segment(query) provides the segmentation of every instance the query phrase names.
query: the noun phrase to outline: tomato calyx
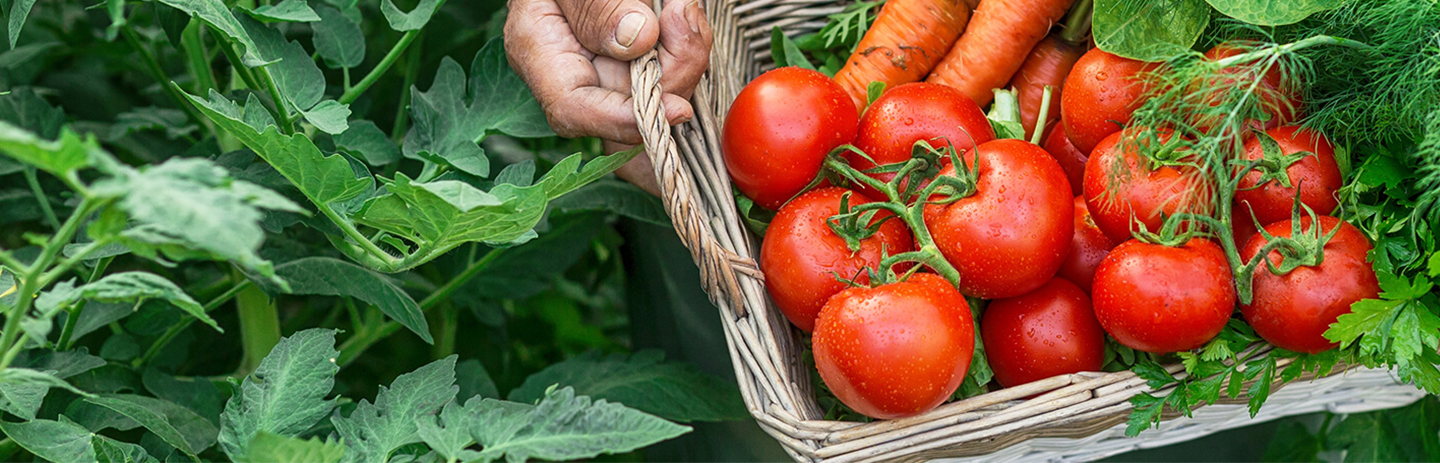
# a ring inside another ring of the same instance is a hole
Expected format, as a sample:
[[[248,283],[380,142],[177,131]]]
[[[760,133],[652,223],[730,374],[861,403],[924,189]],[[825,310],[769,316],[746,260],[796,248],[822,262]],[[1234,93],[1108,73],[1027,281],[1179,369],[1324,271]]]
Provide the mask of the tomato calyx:
[[[937,150],[924,141],[915,143],[912,158],[902,163],[883,165],[862,172],[847,164],[844,153],[853,152],[869,158],[863,151],[851,145],[844,145],[831,152],[824,162],[824,170],[856,184],[861,184],[885,195],[872,202],[849,207],[830,219],[832,224],[854,219],[857,223],[862,216],[883,210],[900,219],[912,232],[918,246],[916,250],[892,255],[886,255],[872,272],[870,282],[873,287],[902,280],[923,266],[931,269],[958,288],[960,276],[958,270],[944,258],[924,222],[923,214],[924,206],[935,201],[928,200],[934,195],[943,195],[941,201],[954,201],[975,193],[979,173],[967,168],[954,176],[944,175],[936,177],[927,184],[921,185],[929,176],[937,174],[941,155],[948,155],[957,166],[964,166],[952,144],[947,141],[943,148]],[[869,176],[876,171],[896,174],[890,181],[882,181]],[[908,264],[919,264],[897,273],[896,268]],[[852,232],[842,225],[836,234]],[[906,201],[911,198],[919,198],[914,201]]]
[[[1324,232],[1316,212],[1298,199],[1298,190],[1291,220],[1292,230],[1289,237],[1278,237],[1270,233],[1263,227],[1259,227],[1258,233],[1266,242],[1253,258],[1236,271],[1236,280],[1238,295],[1241,303],[1248,304],[1253,298],[1252,283],[1254,273],[1263,262],[1267,271],[1278,276],[1283,276],[1300,267],[1313,267],[1321,265],[1324,261],[1324,249],[1327,244],[1339,231],[1341,227],[1333,227],[1328,233]],[[1301,215],[1302,207],[1304,212],[1310,218],[1311,230],[1304,230]],[[1280,255],[1281,260],[1278,266],[1268,256],[1273,251]]]
[[[896,217],[890,214],[875,221],[876,216],[882,211],[878,208],[860,209],[850,206],[850,201],[852,193],[848,191],[841,196],[839,213],[826,219],[826,224],[835,234],[843,239],[851,252],[859,252],[862,241],[871,237],[878,233],[883,223]]]
[[[1251,186],[1239,189],[1244,190],[1259,189],[1273,181],[1285,188],[1294,188],[1289,175],[1289,168],[1295,163],[1308,156],[1317,156],[1317,154],[1309,151],[1299,151],[1286,155],[1277,141],[1268,134],[1261,130],[1253,130],[1262,150],[1262,154],[1260,158],[1254,161],[1244,162],[1235,161],[1234,163],[1248,173],[1248,170],[1255,170],[1261,173],[1261,177]]]

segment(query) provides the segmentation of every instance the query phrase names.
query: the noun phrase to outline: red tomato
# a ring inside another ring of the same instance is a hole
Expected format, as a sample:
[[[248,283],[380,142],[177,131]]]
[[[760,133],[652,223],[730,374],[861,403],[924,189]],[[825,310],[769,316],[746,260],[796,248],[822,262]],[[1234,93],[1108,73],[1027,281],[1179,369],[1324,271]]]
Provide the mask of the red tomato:
[[[1095,314],[1105,330],[1121,344],[1144,352],[1167,353],[1199,348],[1212,339],[1223,329],[1235,308],[1236,298],[1231,269],[1221,248],[1212,241],[1196,238],[1179,247],[1169,247],[1132,240],[1122,243],[1109,254],[1096,271],[1092,292]]]
[[[1283,80],[1282,71],[1278,64],[1269,69],[1261,78],[1254,94],[1259,97],[1260,107],[1269,115],[1266,121],[1252,121],[1257,128],[1272,129],[1298,120],[1303,110],[1303,103],[1300,92]],[[1253,75],[1251,70],[1234,65],[1219,72],[1227,77],[1206,86],[1211,88],[1236,86],[1236,79],[1245,79],[1240,85],[1254,82],[1244,78]],[[1207,59],[1218,60],[1242,54],[1245,50],[1230,43],[1221,43],[1203,54]],[[1217,91],[1211,98],[1218,104],[1226,96]],[[1203,121],[1198,124],[1205,128],[1207,122]]]
[[[977,170],[979,176],[976,194],[948,204],[929,204],[923,209],[926,225],[943,255],[961,273],[960,289],[963,294],[984,298],[999,298],[1016,296],[1035,290],[1053,277],[1068,254],[1073,227],[1073,204],[1068,183],[1059,164],[1040,147],[1020,140],[1000,139],[978,146],[978,168],[974,156],[963,156],[964,162]],[[939,175],[955,175],[955,166],[946,166]]]
[[[1205,175],[1196,168],[1167,166],[1152,170],[1140,158],[1135,142],[1124,142],[1121,137],[1135,137],[1145,128],[1131,128],[1108,137],[1095,148],[1087,162],[1084,183],[1084,193],[1088,208],[1096,224],[1113,242],[1123,242],[1131,237],[1132,217],[1139,218],[1150,232],[1159,232],[1165,218],[1181,212],[1208,214],[1212,207],[1210,183]],[[1163,133],[1158,137],[1162,143],[1169,139],[1169,133]]]
[[[1058,271],[1057,276],[1076,284],[1088,294],[1090,292],[1096,269],[1115,245],[1096,225],[1088,211],[1084,198],[1077,196],[1074,200],[1074,230],[1070,252]]]
[[[997,381],[1005,388],[1060,375],[1088,371],[1099,371],[1103,366],[1105,335],[1092,309],[1089,297],[1074,284],[1064,279],[1054,278],[1036,290],[1021,296],[995,300],[986,307],[980,326],[988,360]]]
[[[858,126],[858,117],[848,94],[835,82],[817,71],[786,67],[767,72],[748,84],[736,98],[729,111],[723,127],[721,147],[727,169],[737,188],[762,207],[775,210],[798,193],[818,175],[825,157],[831,150],[854,140]]]
[[[829,300],[820,314],[813,340],[814,359],[822,380],[841,401],[858,412],[874,418],[890,419],[916,415],[934,408],[949,398],[965,378],[974,352],[974,325],[966,299],[943,279],[933,274],[914,274],[908,281],[889,284],[874,288],[856,287],[844,290]]]
[[[1049,133],[1045,137],[1043,148],[1056,159],[1065,172],[1070,184],[1073,195],[1081,195],[1083,191],[1083,177],[1088,156],[1088,152],[1082,152],[1076,149],[1064,132],[1061,124],[1056,124],[1048,129]]]
[[[1087,52],[1077,61],[1064,83],[1064,91],[1061,96],[1061,116],[1065,132],[1077,149],[1083,153],[1090,153],[1102,140],[1130,123],[1133,112],[1141,106],[1148,88],[1138,76],[1156,69],[1158,65],[1125,58],[1094,48]]]
[[[1330,214],[1338,205],[1337,191],[1344,184],[1335,156],[1333,145],[1320,133],[1302,129],[1298,126],[1287,126],[1270,130],[1265,133],[1275,140],[1285,155],[1306,152],[1315,154],[1302,157],[1285,170],[1292,187],[1285,187],[1278,181],[1273,179],[1260,186],[1263,173],[1254,169],[1240,180],[1235,195],[1235,219],[1246,224],[1253,230],[1253,220],[1258,219],[1263,224],[1290,220],[1297,188],[1300,192],[1300,200],[1318,214]],[[1260,141],[1252,137],[1245,144],[1246,160],[1261,159],[1263,152]],[[1245,236],[1236,236],[1237,243],[1243,242]],[[1254,212],[1254,219],[1249,215]]]
[[[1263,264],[1255,271],[1253,283],[1253,298],[1250,304],[1240,307],[1244,318],[1263,339],[1279,347],[1296,352],[1315,353],[1336,347],[1322,335],[1341,315],[1350,313],[1352,304],[1363,299],[1377,298],[1380,290],[1376,274],[1365,258],[1372,246],[1360,230],[1348,223],[1334,217],[1320,216],[1321,234],[1340,228],[1324,247],[1324,257],[1321,265],[1299,267],[1284,275],[1274,275]],[[1247,260],[1254,258],[1267,241],[1257,233],[1242,249],[1242,257]],[[1278,237],[1292,237],[1292,221],[1286,220],[1265,226],[1266,231]],[[1313,219],[1302,216],[1301,227],[1307,233],[1313,233]],[[1285,259],[1273,250],[1267,257],[1271,263],[1278,265]]]
[[[877,267],[882,258],[882,250],[892,255],[913,250],[913,238],[907,227],[899,220],[885,220],[876,234],[862,241],[859,252],[852,252],[842,238],[834,233],[827,223],[829,217],[838,214],[842,196],[849,191],[838,187],[828,187],[807,192],[783,206],[768,227],[761,248],[760,264],[765,273],[767,292],[790,321],[805,332],[812,332],[819,312],[828,299],[846,288],[847,284],[836,279],[837,275],[863,284],[868,283],[868,275],[860,269]],[[872,201],[852,191],[848,203],[853,206]],[[890,215],[882,212],[876,220]]]
[[[961,154],[995,138],[993,129],[979,106],[963,93],[945,85],[925,83],[911,83],[898,86],[886,92],[866,109],[860,120],[860,130],[854,145],[872,158],[875,163],[853,152],[846,154],[850,165],[859,170],[868,170],[880,164],[898,163],[911,159],[913,147],[918,141],[925,141],[935,147],[945,146],[947,140]],[[894,174],[874,174],[874,178],[887,182],[894,178]],[[866,194],[879,198],[878,193],[861,188]]]

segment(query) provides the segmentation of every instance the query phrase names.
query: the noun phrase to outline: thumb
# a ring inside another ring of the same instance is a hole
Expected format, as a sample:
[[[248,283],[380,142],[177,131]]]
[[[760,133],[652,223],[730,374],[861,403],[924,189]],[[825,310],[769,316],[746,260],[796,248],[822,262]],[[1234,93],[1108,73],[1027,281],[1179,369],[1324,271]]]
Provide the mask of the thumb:
[[[641,0],[559,0],[558,3],[580,44],[591,52],[623,61],[627,61],[637,58],[654,47],[658,39],[660,26],[657,16],[648,2]]]

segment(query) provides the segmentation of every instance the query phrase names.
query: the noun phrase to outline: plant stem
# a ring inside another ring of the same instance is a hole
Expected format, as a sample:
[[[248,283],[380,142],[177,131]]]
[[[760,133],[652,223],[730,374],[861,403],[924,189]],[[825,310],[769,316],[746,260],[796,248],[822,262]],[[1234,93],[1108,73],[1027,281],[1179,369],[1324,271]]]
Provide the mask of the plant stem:
[[[187,317],[179,323],[167,329],[147,350],[144,354],[133,362],[132,366],[138,367],[153,359],[173,338],[190,326],[196,319],[192,317]],[[253,284],[249,279],[243,279],[223,293],[217,296],[205,304],[202,308],[205,313],[209,313],[232,298],[241,291],[249,287]]]
[[[69,242],[89,214],[98,207],[99,201],[84,196],[72,214],[42,249],[41,253],[29,267],[24,269],[14,269],[20,282],[17,292],[18,303],[6,316],[3,332],[0,336],[0,348],[7,353],[25,342],[19,338],[21,329],[19,325],[33,303],[35,293],[44,287],[39,285],[41,272],[53,264],[56,257],[65,244]],[[0,359],[0,371],[9,366],[10,358]]]
[[[81,300],[70,311],[63,328],[60,336],[55,346],[57,351],[62,351],[69,350],[71,343],[71,338],[76,325],[87,304],[87,300]],[[88,282],[96,281],[113,260],[113,256],[103,258],[98,261],[86,280]]]
[[[505,252],[505,248],[497,248],[489,251],[482,257],[428,296],[419,303],[421,311],[427,311],[441,302],[447,300],[458,289],[486,268]],[[354,360],[368,348],[402,328],[398,322],[392,321],[387,321],[378,327],[358,332],[342,344],[337,362],[342,366],[346,365]]]
[[[127,43],[139,54],[147,72],[155,79],[171,98],[181,109],[193,123],[206,128],[206,120],[193,106],[185,96],[181,94],[173,85],[169,85],[169,80],[159,62],[129,25],[121,28],[121,33],[125,38]]]
[[[873,205],[893,212],[911,231],[919,248],[913,253],[907,253],[903,259],[893,260],[888,264],[894,264],[902,261],[920,262],[927,266],[958,288],[960,279],[959,271],[946,260],[936,244],[924,221],[923,208],[929,198],[941,184],[941,178],[935,181],[917,196],[920,196],[913,204],[907,205],[896,187],[914,170],[921,167],[923,160],[913,159],[906,163],[889,183],[882,182],[854,169],[837,156],[827,156],[824,167],[851,179],[883,192],[890,200],[886,202],[865,204],[857,207]]]
[[[277,124],[281,133],[285,135],[289,135],[293,134],[294,130],[293,124],[290,118],[289,110],[285,100],[282,96],[268,67],[259,69],[258,76],[263,79],[263,85],[273,102],[275,107],[273,112]]]
[[[338,101],[343,104],[351,104],[371,86],[382,77],[401,55],[420,34],[421,30],[416,29],[406,32],[400,39],[373,69],[357,84],[342,94]],[[434,10],[439,11],[446,0],[437,0]]]
[[[281,336],[277,308],[272,298],[259,288],[252,285],[239,291],[236,298],[237,312],[239,317],[244,357],[235,376],[242,377],[253,371],[278,342]]]
[[[245,64],[240,56],[236,54],[234,47],[223,43],[218,47],[230,63],[232,69],[236,75],[238,75],[247,88],[254,90],[262,89],[262,87],[257,79]],[[234,84],[232,78],[231,87]]]
[[[210,89],[216,88],[215,79],[203,41],[204,24],[198,20],[192,19],[182,32],[181,45],[186,58],[187,69],[195,79],[195,91],[197,95],[205,96]]]
[[[39,288],[47,287],[62,276],[76,265],[85,260],[86,256],[103,247],[109,245],[112,241],[108,239],[89,243],[84,247],[72,255],[65,258],[52,268],[37,277],[39,281]]]
[[[26,167],[23,171],[27,182],[40,207],[43,214],[47,221],[51,226],[52,230],[59,230],[61,225],[50,204],[48,199],[39,183],[35,168],[31,167]]]
[[[416,41],[415,47],[407,54],[401,90],[401,98],[396,111],[395,122],[392,128],[391,138],[398,143],[402,141],[409,126],[408,111],[411,101],[412,94],[409,90],[416,80],[422,56],[420,52],[423,48],[424,37],[423,33]]]
[[[458,307],[452,303],[441,304],[434,318],[434,337],[436,342],[432,349],[432,357],[439,360],[454,353],[455,349],[458,325]]]
[[[392,273],[398,270],[391,270],[401,261],[380,248],[356,229],[353,223],[342,217],[328,205],[312,199],[312,203],[348,237],[356,243],[371,259],[367,259],[371,267],[387,273]],[[348,244],[341,241],[331,240],[337,244]],[[341,252],[346,248],[340,247]]]

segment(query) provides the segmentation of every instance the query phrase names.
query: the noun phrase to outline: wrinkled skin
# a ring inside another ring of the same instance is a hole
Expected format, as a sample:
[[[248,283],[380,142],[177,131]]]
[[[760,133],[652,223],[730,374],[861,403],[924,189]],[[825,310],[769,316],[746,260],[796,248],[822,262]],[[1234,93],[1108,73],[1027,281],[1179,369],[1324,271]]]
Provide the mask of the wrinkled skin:
[[[1170,247],[1131,240],[1116,247],[1097,268],[1092,291],[1092,300],[1095,313],[1102,327],[1121,344],[1140,351],[1155,353],[1168,353],[1198,348],[1214,338],[1225,326],[1235,308],[1236,296],[1232,274],[1222,249],[1212,241],[1196,238],[1181,246]]]
[[[887,91],[866,109],[860,120],[860,129],[854,145],[868,155],[869,159],[852,152],[845,154],[852,168],[863,171],[885,164],[899,163],[911,159],[914,145],[919,141],[925,141],[933,147],[943,147],[948,142],[960,153],[967,152],[979,144],[993,140],[995,135],[981,108],[961,92],[944,85],[924,83],[911,83],[898,86]],[[870,175],[882,181],[894,179],[894,173]],[[880,194],[862,186],[860,190],[873,197],[880,198]]]
[[[929,204],[923,209],[926,225],[943,255],[960,273],[960,291],[966,295],[984,298],[1001,298],[1021,295],[1038,288],[1053,277],[1068,254],[1074,226],[1073,200],[1064,172],[1052,157],[1038,146],[1020,140],[1002,139],[980,145],[977,149],[979,177],[976,194],[948,204]],[[976,166],[976,156],[961,157],[966,166]],[[955,166],[947,166],[939,175],[955,175]]]
[[[1063,278],[1075,284],[1089,295],[1096,270],[1115,245],[1095,224],[1089,213],[1083,197],[1077,196],[1074,200],[1075,225],[1070,252],[1057,273],[1058,277]]]
[[[519,77],[527,83],[557,135],[572,138],[593,136],[603,139],[606,153],[621,151],[641,142],[631,96],[629,62],[660,45],[657,57],[662,70],[661,84],[667,120],[673,125],[694,117],[688,100],[708,66],[713,33],[704,15],[702,2],[669,2],[657,16],[650,3],[639,0],[510,0],[504,31],[504,43],[508,61]],[[659,191],[649,159],[641,155],[617,171],[617,175],[656,195]]]
[[[837,83],[817,71],[787,67],[770,71],[755,79],[742,90],[730,108],[722,130],[721,149],[727,169],[736,187],[762,207],[775,210],[797,194],[818,175],[825,157],[830,151],[855,139],[859,121],[849,96]]]
[[[996,380],[1005,388],[1059,375],[1100,370],[1103,366],[1105,335],[1092,309],[1089,297],[1075,284],[1056,277],[1034,291],[1017,297],[995,300],[986,307],[981,324],[981,332],[986,348],[986,355]]]
[[[1132,219],[1138,218],[1151,233],[1160,232],[1165,218],[1183,212],[1207,214],[1211,211],[1210,183],[1207,177],[1193,166],[1162,166],[1154,170],[1141,160],[1136,142],[1127,143],[1122,139],[1141,133],[1145,128],[1132,128],[1113,134],[1100,143],[1092,153],[1087,163],[1084,181],[1084,193],[1088,208],[1095,223],[1113,242],[1122,242],[1132,237]],[[1169,139],[1169,134],[1161,134],[1159,139],[1162,143]]]
[[[1337,192],[1344,183],[1336,160],[1334,147],[1327,138],[1317,132],[1302,129],[1298,126],[1286,126],[1266,131],[1268,135],[1276,141],[1284,154],[1307,152],[1315,155],[1302,157],[1285,169],[1292,187],[1286,187],[1274,179],[1259,186],[1263,173],[1253,170],[1240,180],[1235,195],[1235,221],[1249,225],[1248,230],[1254,232],[1254,220],[1258,219],[1261,225],[1291,219],[1297,189],[1301,202],[1321,215],[1330,214],[1338,205]],[[1245,159],[1253,160],[1262,158],[1263,150],[1259,139],[1252,137],[1245,144]],[[1243,243],[1250,235],[1236,235],[1237,243]]]
[[[949,398],[964,380],[974,353],[974,326],[967,300],[939,276],[921,273],[911,276],[909,280],[873,288],[861,287],[850,288],[834,296],[822,310],[812,339],[816,366],[823,381],[842,402],[856,411],[872,418],[891,419],[912,416],[931,410]]]
[[[807,192],[782,207],[767,229],[761,248],[760,265],[765,274],[766,289],[778,307],[790,321],[805,332],[812,332],[819,312],[829,298],[848,287],[836,277],[854,280],[858,284],[867,284],[870,278],[861,268],[875,268],[882,259],[882,251],[894,254],[913,250],[913,237],[903,223],[894,219],[885,221],[875,235],[861,241],[859,252],[852,252],[844,241],[825,222],[839,211],[842,195],[850,193],[849,205],[854,206],[872,201],[862,195],[837,187],[830,187]],[[892,214],[883,213],[876,216],[877,221]]]
[[[1314,354],[1337,346],[1322,335],[1340,316],[1351,312],[1351,304],[1363,299],[1377,298],[1380,290],[1376,274],[1365,256],[1373,248],[1360,229],[1335,217],[1321,216],[1319,220],[1322,234],[1330,232],[1338,226],[1340,230],[1325,244],[1323,261],[1320,265],[1299,267],[1284,275],[1275,275],[1262,265],[1254,274],[1252,302],[1240,307],[1244,318],[1263,339],[1283,349]],[[1263,236],[1257,234],[1247,242],[1240,252],[1247,261],[1257,255],[1266,242]],[[1293,229],[1292,221],[1286,220],[1265,226],[1265,230],[1278,237],[1291,237]],[[1302,231],[1314,233],[1314,220],[1304,216],[1301,220]],[[1273,264],[1278,265],[1285,260],[1278,252],[1273,251],[1266,258]]]
[[[1158,65],[1125,58],[1094,48],[1085,53],[1075,64],[1066,79],[1060,101],[1062,123],[1065,132],[1076,148],[1083,153],[1089,153],[1104,139],[1130,123],[1134,111],[1143,104],[1143,96],[1147,90],[1145,83],[1138,75],[1155,70]]]

